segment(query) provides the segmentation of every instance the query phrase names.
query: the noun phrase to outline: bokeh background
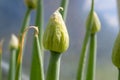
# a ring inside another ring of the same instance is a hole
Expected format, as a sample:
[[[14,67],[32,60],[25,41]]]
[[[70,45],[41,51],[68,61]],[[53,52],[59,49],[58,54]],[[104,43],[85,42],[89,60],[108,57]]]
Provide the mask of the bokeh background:
[[[95,10],[97,13],[100,19],[102,27],[101,26],[101,30],[98,34],[98,43],[97,41],[98,47],[97,53],[96,70],[96,79],[94,80],[117,80],[117,70],[114,66],[111,61],[111,56],[113,44],[118,32],[118,23],[117,4],[116,6],[117,1],[115,0],[95,0]],[[87,16],[90,9],[91,0],[69,0],[69,5],[68,10],[66,23],[67,27],[70,37],[70,46],[68,50],[65,54],[63,54],[61,61],[61,67],[60,80],[75,80],[77,67],[78,65],[79,57],[83,40],[84,39],[85,29],[85,21]],[[23,0],[0,0],[0,39],[4,38],[5,42],[4,41],[3,52],[3,59],[2,63],[3,71],[3,80],[7,80],[7,74],[9,66],[8,64],[10,56],[9,48],[8,46],[11,34],[16,34],[17,36],[19,32],[21,27],[22,20],[23,20],[26,9],[26,7]],[[23,60],[23,80],[29,80],[30,65],[31,57],[32,43],[33,35],[33,31],[29,31],[27,39],[27,44],[25,48],[25,52]],[[61,0],[43,0],[44,2],[44,30],[45,28],[51,14],[59,7],[60,3]],[[45,73],[47,68],[49,57],[49,52],[45,51],[45,57],[44,59],[45,63],[44,65],[45,69]],[[30,25],[34,25],[35,15],[35,11],[32,11]]]

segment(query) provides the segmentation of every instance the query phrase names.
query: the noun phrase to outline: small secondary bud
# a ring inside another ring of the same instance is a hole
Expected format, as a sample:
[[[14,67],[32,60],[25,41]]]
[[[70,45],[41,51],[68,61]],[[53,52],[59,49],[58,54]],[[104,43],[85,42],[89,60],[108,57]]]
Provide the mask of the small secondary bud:
[[[37,0],[25,0],[25,4],[26,4],[28,8],[33,9],[35,9],[37,6]]]
[[[11,35],[10,44],[9,42],[10,49],[18,49],[19,43],[18,38],[13,34]]]
[[[91,30],[91,34],[93,34],[100,31],[101,27],[101,24],[96,12],[94,12],[93,15],[93,21]],[[86,20],[87,23],[85,24],[89,24],[88,23],[90,19],[91,21],[90,16],[89,14],[87,21]],[[88,26],[87,25],[87,27],[88,27]]]

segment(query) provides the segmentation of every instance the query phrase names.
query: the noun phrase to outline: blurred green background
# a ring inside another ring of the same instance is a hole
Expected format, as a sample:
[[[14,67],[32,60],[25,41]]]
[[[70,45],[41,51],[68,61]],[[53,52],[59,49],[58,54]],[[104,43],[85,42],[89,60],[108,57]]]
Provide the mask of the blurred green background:
[[[117,80],[117,70],[113,65],[111,61],[111,56],[113,44],[118,32],[118,20],[116,0],[95,0],[95,10],[100,18],[102,27],[100,32],[98,34],[98,40],[97,44],[98,44],[96,67],[96,79],[94,80]],[[60,80],[75,80],[77,67],[78,65],[79,57],[82,44],[84,38],[85,30],[85,21],[87,16],[90,9],[91,0],[69,0],[69,4],[66,23],[67,27],[70,37],[70,46],[67,52],[62,56],[61,67]],[[3,48],[3,60],[2,64],[3,70],[3,77],[5,78],[4,80],[8,79],[7,78],[8,65],[10,54],[8,45],[11,34],[13,33],[17,35],[21,27],[21,25],[26,9],[26,7],[23,0],[0,0],[0,39],[4,38],[5,40]],[[27,39],[27,44],[25,48],[25,52],[23,60],[23,80],[29,80],[28,78],[30,70],[30,66],[32,45],[33,31],[29,31]],[[43,0],[44,8],[44,28],[45,28],[51,14],[59,7],[60,3],[61,0]],[[45,63],[44,65],[45,69],[45,73],[47,68],[49,57],[49,52],[45,51],[45,57],[44,59]],[[35,11],[32,11],[30,25],[34,25],[35,15]]]

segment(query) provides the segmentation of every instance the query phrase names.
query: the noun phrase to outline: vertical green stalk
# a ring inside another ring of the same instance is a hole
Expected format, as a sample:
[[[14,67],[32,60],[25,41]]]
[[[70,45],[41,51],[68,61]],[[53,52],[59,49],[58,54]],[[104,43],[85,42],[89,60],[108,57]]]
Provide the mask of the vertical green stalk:
[[[51,51],[51,55],[48,68],[47,73],[46,80],[59,80],[60,66],[61,53]]]
[[[66,21],[66,17],[68,8],[69,0],[62,0],[61,3],[60,7],[61,6],[64,10],[62,11],[61,9],[60,12],[64,20],[65,21]]]
[[[89,22],[86,24],[86,29],[87,27],[84,40],[82,47],[82,49],[80,53],[81,53],[80,56],[79,64],[78,67],[76,80],[83,80],[83,75],[84,77],[83,73],[84,73],[85,62],[87,53],[86,53],[88,45],[88,42],[90,37],[93,20],[93,16],[94,6],[94,0],[92,0],[92,3],[90,13],[89,12],[90,17],[88,19]]]
[[[42,41],[43,29],[43,24],[44,24],[43,20],[44,22],[43,17],[43,0],[38,0],[37,4],[36,17],[35,26],[37,26],[39,30],[39,35],[38,33],[40,44],[41,51],[42,49],[43,51],[42,47],[43,49],[42,45]]]
[[[89,51],[88,64],[87,69],[87,73],[86,80],[95,80],[95,71],[96,67],[95,69],[96,61],[96,55],[97,45],[96,41],[97,42],[96,38],[96,34],[91,34],[90,44]]]
[[[10,62],[9,75],[9,76],[8,80],[15,80],[15,76],[16,66],[16,51],[18,50],[14,49],[11,49],[11,53]]]
[[[22,26],[20,33],[19,33],[19,42],[21,44],[22,43],[22,35],[23,35],[24,31],[29,26],[29,22],[30,22],[30,13],[32,9],[30,8],[27,9],[26,13],[25,13],[25,16],[23,21]],[[22,73],[22,55],[23,55],[23,51],[25,51],[23,50],[24,48],[22,49],[21,53],[19,52],[20,51],[20,48],[18,49],[18,52],[17,52],[18,54],[17,54],[17,60],[19,58],[19,55],[21,55],[21,60],[20,63],[17,62],[17,68],[16,68],[16,76],[15,76],[16,77],[15,80],[21,80],[21,78],[22,76],[21,76],[21,73]],[[24,43],[23,43],[23,46],[24,46]],[[20,54],[19,54],[20,53]]]
[[[30,14],[32,9],[28,8],[27,8],[24,19],[23,20],[22,26],[19,34],[20,38],[19,36],[20,40],[19,38],[20,42],[22,38],[22,35],[25,29],[29,26],[30,18]]]
[[[39,40],[38,37],[33,38],[36,39],[33,41],[35,41],[34,43],[34,47],[36,50],[34,54],[33,55],[32,63],[31,70],[30,80],[44,80],[44,76],[43,72],[44,74],[43,66],[42,61],[43,63],[42,58],[42,56],[40,48]]]
[[[44,71],[43,64],[43,51],[42,42],[43,28],[42,29],[43,25],[43,1],[42,0],[38,0],[37,4],[36,17],[35,26],[38,27],[39,32],[38,36],[39,37],[35,39],[34,37],[33,44],[34,42],[33,47],[33,51],[32,56],[33,54],[32,58],[31,71],[30,76],[30,80],[44,80],[44,73],[43,69]],[[40,42],[39,43],[37,42],[36,44],[36,40]],[[41,45],[39,47],[36,45]]]

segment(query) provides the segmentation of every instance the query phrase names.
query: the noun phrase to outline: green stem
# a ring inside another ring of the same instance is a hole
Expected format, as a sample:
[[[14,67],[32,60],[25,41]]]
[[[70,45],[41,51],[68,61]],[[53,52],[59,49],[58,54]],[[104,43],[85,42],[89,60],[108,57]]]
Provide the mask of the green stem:
[[[8,80],[15,80],[15,76],[16,66],[16,52],[17,50],[16,49],[12,49],[11,52],[11,56],[10,60],[11,58],[10,62],[9,75],[9,76]]]
[[[44,22],[43,17],[43,1],[42,0],[38,0],[37,9],[36,13],[36,17],[35,26],[37,26],[39,30],[39,35],[38,33],[40,44],[41,51],[42,49],[43,51],[42,47],[43,49],[42,45],[42,41],[43,29],[43,20]]]
[[[86,32],[83,44],[81,53],[79,63],[77,75],[77,80],[83,80],[83,71],[85,59],[86,56],[87,44],[89,40],[90,35],[90,31],[86,31]]]
[[[44,73],[43,69],[44,71],[43,64],[43,50],[42,41],[43,31],[42,33],[43,29],[43,1],[42,0],[38,0],[37,4],[36,17],[35,26],[37,26],[39,31],[38,38],[36,39],[34,37],[33,44],[34,42],[33,47],[33,51],[32,56],[33,54],[32,58],[31,71],[30,76],[31,74],[30,79],[31,80],[44,80]],[[37,42],[36,44],[36,40],[39,41],[39,43]],[[39,48],[36,46],[39,45]]]
[[[96,38],[96,34],[91,34],[90,44],[89,53],[88,62],[87,71],[86,80],[95,80],[95,73],[96,59],[96,55],[97,45],[96,41],[97,42]]]
[[[21,68],[21,63],[17,63],[16,67],[15,80],[22,80],[21,75],[21,71],[22,73],[20,66]]]
[[[26,11],[25,16],[23,20],[22,26],[19,34],[20,38],[19,36],[20,39],[19,40],[21,41],[24,30],[29,26],[30,18],[31,9],[29,7]]]
[[[80,53],[81,53],[80,56],[80,58],[77,72],[77,76],[76,80],[83,80],[83,78],[84,74],[83,76],[85,66],[85,62],[87,53],[86,53],[89,39],[90,37],[93,20],[93,16],[94,6],[94,0],[92,0],[92,3],[90,13],[89,12],[90,17],[88,18],[89,20],[87,21],[89,21],[86,25],[86,30],[87,28],[84,40],[82,47],[82,49]]]
[[[39,42],[39,41],[38,37],[33,38],[35,39],[34,42],[35,40],[34,45],[34,49],[35,47],[36,51],[34,51],[32,62],[31,71],[30,80],[44,80],[44,71],[43,66],[42,62],[43,64],[41,53]]]
[[[31,10],[32,9],[28,8],[25,14],[24,20],[23,21],[21,30],[19,34],[19,43],[23,42],[22,41],[22,36],[24,32],[24,30],[29,26],[30,18],[30,14]],[[19,63],[17,63],[16,67],[17,65],[16,71],[16,75],[15,78],[16,76],[15,80],[21,80],[22,75],[21,77],[22,71],[22,57],[21,58],[21,62]],[[18,57],[20,49],[19,48],[17,54],[18,52],[17,56],[17,60],[18,58]],[[24,56],[23,55],[23,53],[24,49],[23,51],[24,47],[22,50],[21,56]],[[23,46],[26,44],[22,43],[25,44]]]
[[[51,51],[51,55],[48,68],[47,73],[46,80],[59,80],[60,66],[61,53]]]
[[[118,68],[118,80],[120,80],[120,68]]]
[[[64,21],[66,21],[67,10],[68,8],[69,0],[62,0],[61,3],[60,7],[61,6],[64,10],[62,11],[61,9],[60,12],[63,17]]]

